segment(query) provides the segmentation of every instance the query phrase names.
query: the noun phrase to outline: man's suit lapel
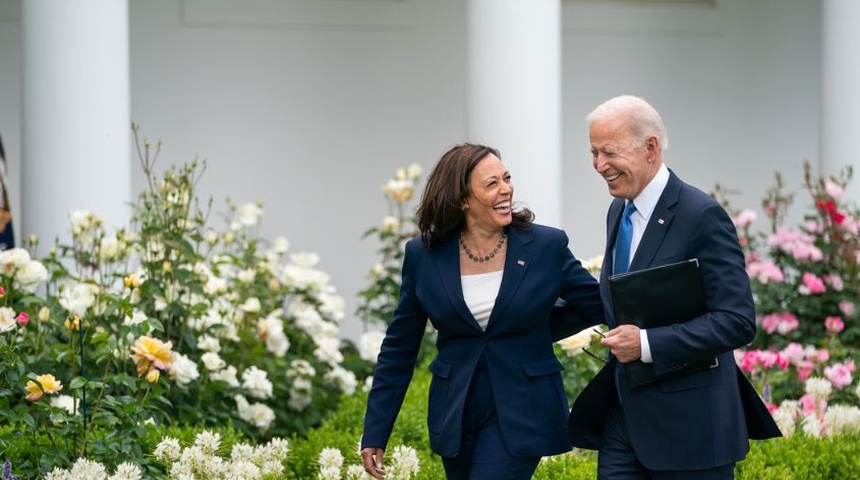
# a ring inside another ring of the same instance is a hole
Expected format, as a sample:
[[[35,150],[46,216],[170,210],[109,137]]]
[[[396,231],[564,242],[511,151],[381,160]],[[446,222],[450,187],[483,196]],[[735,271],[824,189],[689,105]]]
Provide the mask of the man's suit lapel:
[[[482,330],[466,304],[463,295],[459,264],[459,246],[456,239],[447,242],[439,247],[439,251],[436,256],[436,263],[440,276],[440,280],[452,304],[458,313],[462,316],[464,321],[468,323],[478,330]]]
[[[507,306],[514,297],[517,290],[524,278],[525,274],[531,263],[533,252],[530,246],[533,240],[531,232],[520,232],[512,228],[508,228],[508,247],[501,286],[488,323],[488,329],[492,327]]]
[[[603,262],[601,269],[599,287],[604,305],[607,322],[609,326],[614,328],[615,324],[614,313],[612,306],[611,294],[608,279],[612,274],[614,267],[614,256],[613,251],[620,222],[620,218],[624,209],[624,200],[616,198],[611,204],[607,216],[607,230],[606,243]]]
[[[601,270],[601,275],[604,279],[611,275],[614,270],[614,258],[613,251],[620,222],[620,218],[624,209],[624,199],[614,199],[610,206],[607,216],[607,235],[605,244],[605,248],[603,264]]]
[[[670,172],[669,180],[654,209],[630,265],[630,271],[639,270],[650,266],[674,218],[674,214],[671,210],[678,203],[682,185],[679,178]]]

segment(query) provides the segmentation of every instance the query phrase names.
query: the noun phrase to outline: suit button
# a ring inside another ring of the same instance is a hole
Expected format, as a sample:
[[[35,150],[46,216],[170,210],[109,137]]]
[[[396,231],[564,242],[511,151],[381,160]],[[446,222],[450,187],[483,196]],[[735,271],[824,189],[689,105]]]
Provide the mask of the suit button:
[[[481,343],[485,343],[487,342],[487,338],[485,337],[481,337]]]

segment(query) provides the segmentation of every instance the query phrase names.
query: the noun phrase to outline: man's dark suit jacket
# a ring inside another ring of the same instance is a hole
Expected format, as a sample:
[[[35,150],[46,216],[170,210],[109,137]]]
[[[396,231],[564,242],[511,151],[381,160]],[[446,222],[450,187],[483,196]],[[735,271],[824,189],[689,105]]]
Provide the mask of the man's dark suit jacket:
[[[443,457],[455,456],[460,448],[464,403],[475,371],[482,355],[490,378],[503,440],[513,456],[546,456],[568,451],[572,448],[566,432],[566,423],[569,410],[561,375],[562,366],[553,351],[552,342],[592,325],[604,323],[603,309],[596,281],[568,249],[568,237],[562,230],[533,224],[530,230],[522,232],[509,227],[507,253],[501,286],[485,332],[476,322],[465,302],[461,286],[458,243],[456,235],[430,252],[417,237],[407,243],[402,272],[402,286],[397,308],[382,345],[368,399],[361,447],[385,448],[414,371],[416,358],[428,318],[438,332],[436,357],[428,367],[433,375],[429,391],[428,423],[431,449]],[[550,326],[550,312],[560,296],[577,314]]]
[[[636,455],[645,467],[652,470],[692,470],[716,467],[741,460],[749,449],[749,438],[770,438],[781,434],[758,395],[736,366],[733,350],[751,342],[756,332],[755,308],[735,227],[725,210],[711,197],[683,182],[671,171],[670,178],[653,212],[630,265],[631,271],[698,258],[705,288],[708,313],[684,323],[647,330],[655,373],[660,374],[691,361],[718,357],[719,366],[632,388],[622,366],[618,379],[625,420]],[[602,442],[603,419],[616,391],[615,371],[617,363],[613,357],[575,400],[568,427],[572,442],[580,448],[599,449]],[[607,277],[613,270],[613,248],[624,204],[624,199],[615,199],[610,206],[607,219],[607,243],[601,275],[600,287],[609,327],[616,327]]]

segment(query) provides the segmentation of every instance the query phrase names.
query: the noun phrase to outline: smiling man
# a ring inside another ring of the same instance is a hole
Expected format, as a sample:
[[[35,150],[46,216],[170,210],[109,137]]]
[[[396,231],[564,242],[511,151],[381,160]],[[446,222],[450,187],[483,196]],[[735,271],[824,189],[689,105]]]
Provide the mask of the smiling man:
[[[663,153],[667,145],[666,129],[658,112],[643,99],[627,95],[610,99],[587,115],[593,167],[605,180],[613,199],[607,217],[607,242],[599,287],[610,329],[601,343],[611,350],[611,360],[578,397],[570,415],[569,432],[574,446],[598,450],[598,479],[732,479],[735,462],[743,459],[749,448],[749,438],[769,438],[781,435],[760,398],[735,364],[733,350],[752,341],[756,331],[755,310],[744,259],[732,220],[722,207],[708,195],[683,181],[664,165]],[[632,324],[620,324],[615,317],[609,285],[610,275],[676,263],[697,258],[705,293],[706,313],[686,321],[644,330]],[[627,370],[633,365],[650,370],[659,379],[634,387]],[[685,366],[716,358],[714,366],[690,371]],[[679,369],[687,373],[673,375]]]

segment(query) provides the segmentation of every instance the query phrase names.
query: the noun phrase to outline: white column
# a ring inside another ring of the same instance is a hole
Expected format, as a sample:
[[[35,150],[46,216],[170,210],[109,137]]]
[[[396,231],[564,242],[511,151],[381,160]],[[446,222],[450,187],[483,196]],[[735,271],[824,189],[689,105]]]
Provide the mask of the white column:
[[[88,210],[104,218],[109,231],[127,225],[130,214],[128,203],[131,199],[131,156],[128,0],[27,0],[22,2],[22,91],[22,198],[21,239],[35,233],[40,239],[40,252],[51,246],[58,235],[65,242],[69,237],[68,211]]]
[[[468,129],[469,140],[500,149],[503,161],[511,173],[515,189],[515,199],[526,204],[535,212],[537,223],[561,226],[561,104],[561,0],[469,0],[469,74]]]
[[[853,165],[854,177],[846,193],[846,198],[854,202],[860,202],[860,158],[857,154],[857,133],[860,128],[860,31],[856,28],[860,20],[860,0],[822,0],[822,87],[820,163],[822,173],[834,174],[847,165]]]

